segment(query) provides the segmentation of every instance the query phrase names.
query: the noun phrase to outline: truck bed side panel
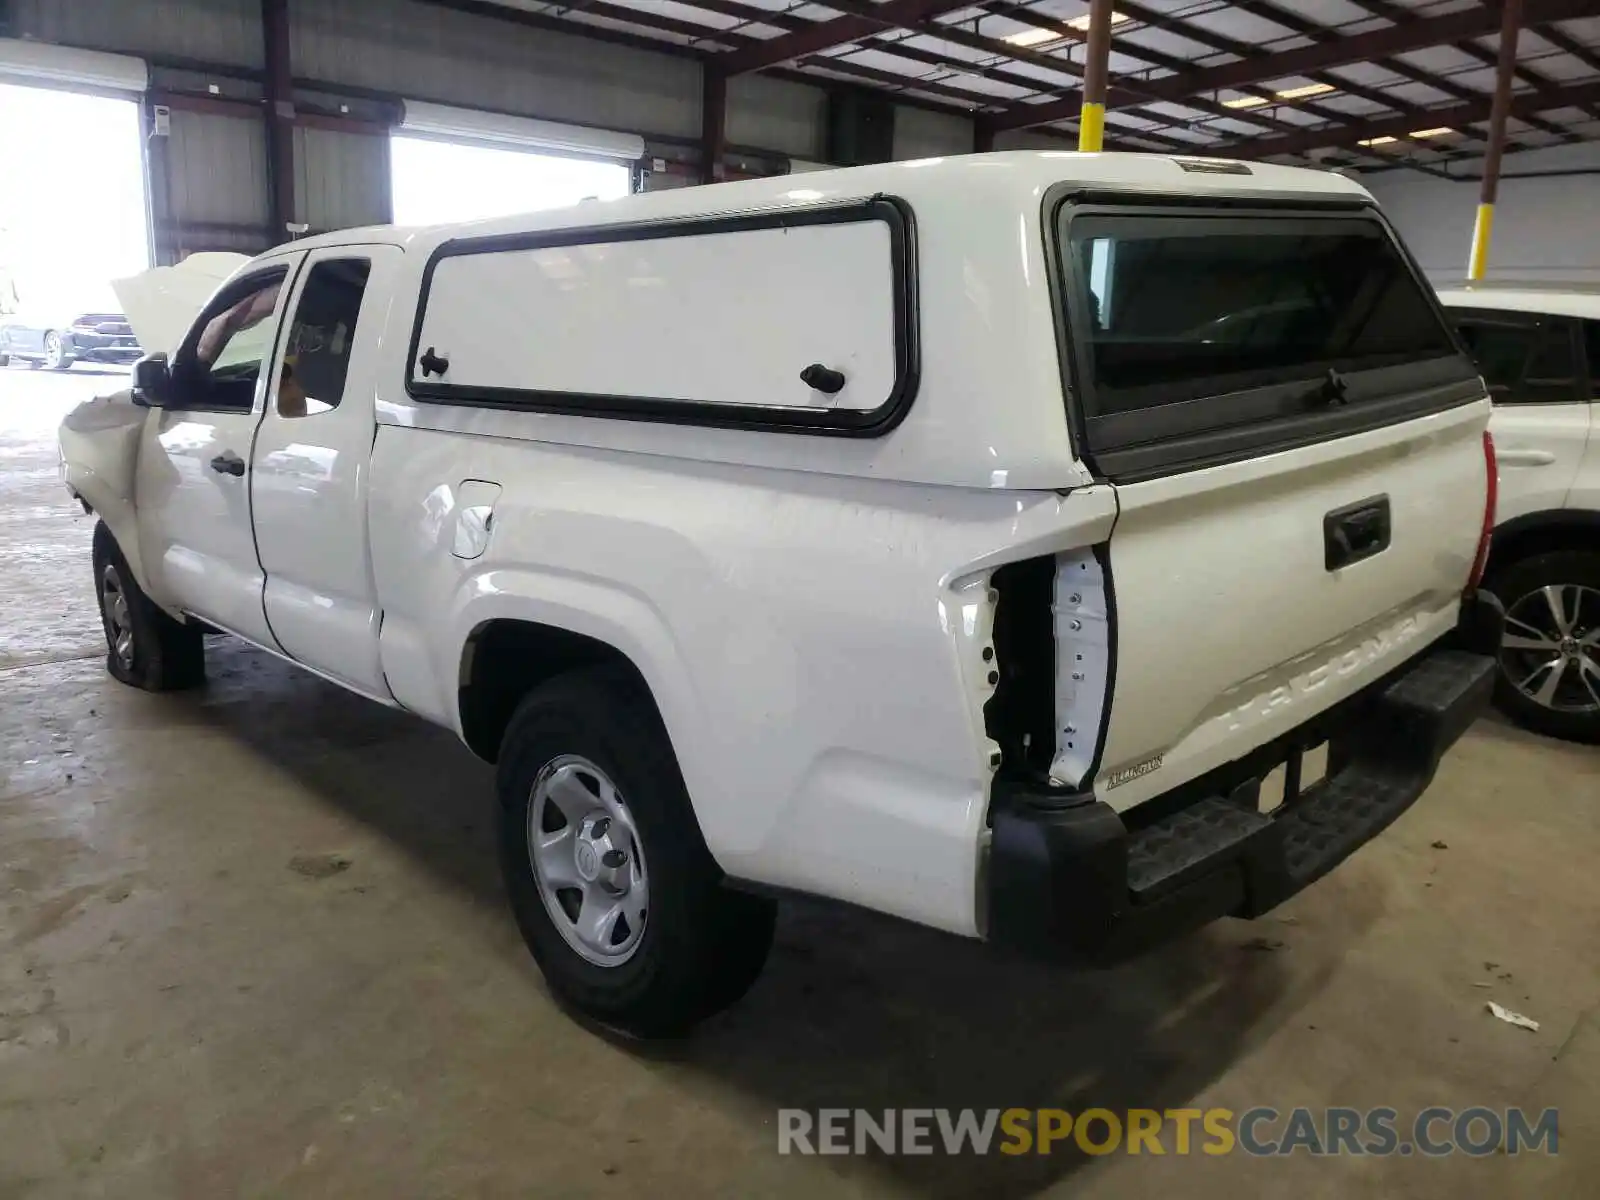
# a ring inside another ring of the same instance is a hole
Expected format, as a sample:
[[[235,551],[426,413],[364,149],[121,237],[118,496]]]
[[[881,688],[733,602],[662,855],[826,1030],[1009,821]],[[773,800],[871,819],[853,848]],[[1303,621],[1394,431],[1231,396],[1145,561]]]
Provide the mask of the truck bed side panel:
[[[962,933],[976,933],[976,874],[988,791],[989,751],[979,711],[989,668],[978,658],[987,593],[981,571],[961,580],[962,567],[997,552],[1063,549],[1104,539],[1113,516],[1108,488],[1062,497],[852,480],[379,426],[373,470],[373,557],[384,614],[382,649],[386,677],[403,705],[455,726],[462,647],[476,627],[497,617],[547,623],[606,641],[630,657],[648,682],[662,713],[710,848],[729,874],[845,899]],[[457,489],[468,478],[501,484],[488,550],[476,561],[452,556]]]

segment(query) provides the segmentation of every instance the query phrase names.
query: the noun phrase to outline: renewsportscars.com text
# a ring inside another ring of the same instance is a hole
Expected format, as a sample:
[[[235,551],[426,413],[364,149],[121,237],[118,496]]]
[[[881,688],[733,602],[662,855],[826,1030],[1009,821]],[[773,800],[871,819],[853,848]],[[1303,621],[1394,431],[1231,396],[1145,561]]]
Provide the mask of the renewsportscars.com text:
[[[1558,1153],[1558,1110],[1428,1107],[1404,1117],[1394,1108],[1294,1108],[1284,1111],[1261,1105],[1237,1112],[1229,1109],[1029,1109],[779,1109],[778,1148],[779,1154],[1020,1155],[1080,1152],[1087,1154],[1220,1155],[1282,1156],[1290,1154],[1372,1156],[1426,1156]]]

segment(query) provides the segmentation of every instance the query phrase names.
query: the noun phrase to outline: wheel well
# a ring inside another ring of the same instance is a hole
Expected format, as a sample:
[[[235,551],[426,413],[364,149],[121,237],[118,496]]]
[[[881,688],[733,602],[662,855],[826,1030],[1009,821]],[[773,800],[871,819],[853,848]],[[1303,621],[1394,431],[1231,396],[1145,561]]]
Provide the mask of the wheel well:
[[[1496,575],[1515,563],[1541,554],[1571,550],[1592,550],[1600,547],[1600,515],[1578,510],[1564,510],[1515,519],[1494,532],[1485,578],[1492,581]]]
[[[521,699],[535,687],[559,675],[581,668],[608,666],[621,668],[636,681],[646,696],[651,695],[641,673],[625,654],[603,641],[553,626],[511,619],[497,619],[479,626],[470,636],[461,656],[458,698],[463,739],[478,756],[488,762],[496,762],[504,731]]]

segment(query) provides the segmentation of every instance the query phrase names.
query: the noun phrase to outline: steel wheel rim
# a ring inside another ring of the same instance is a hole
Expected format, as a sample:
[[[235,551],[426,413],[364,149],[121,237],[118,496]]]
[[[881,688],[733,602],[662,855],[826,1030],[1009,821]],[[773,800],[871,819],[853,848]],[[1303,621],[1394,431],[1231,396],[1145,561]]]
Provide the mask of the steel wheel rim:
[[[47,362],[51,367],[58,367],[62,360],[62,351],[59,335],[53,334],[48,334],[45,343]]]
[[[113,652],[124,666],[132,667],[134,651],[134,631],[126,594],[115,566],[107,564],[102,574],[102,589],[101,602],[108,640]]]
[[[641,943],[648,919],[648,870],[634,821],[618,788],[598,766],[577,755],[561,755],[548,762],[537,775],[530,794],[526,832],[528,852],[538,890],[550,919],[570,947],[589,963],[603,967],[618,967],[632,958]]]
[[[1509,606],[1501,651],[1501,665],[1507,679],[1525,698],[1551,711],[1583,715],[1600,714],[1600,589],[1578,584],[1551,584],[1524,595]]]

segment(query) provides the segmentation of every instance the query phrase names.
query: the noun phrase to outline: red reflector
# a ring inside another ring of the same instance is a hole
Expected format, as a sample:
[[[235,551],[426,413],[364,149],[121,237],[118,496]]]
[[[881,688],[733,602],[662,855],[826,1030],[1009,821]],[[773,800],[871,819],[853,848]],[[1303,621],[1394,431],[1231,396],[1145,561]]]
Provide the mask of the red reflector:
[[[1486,489],[1485,506],[1477,552],[1466,590],[1471,593],[1481,584],[1488,559],[1496,517],[1498,486],[1496,453],[1491,433],[1486,429],[1482,436],[1486,473]]]

